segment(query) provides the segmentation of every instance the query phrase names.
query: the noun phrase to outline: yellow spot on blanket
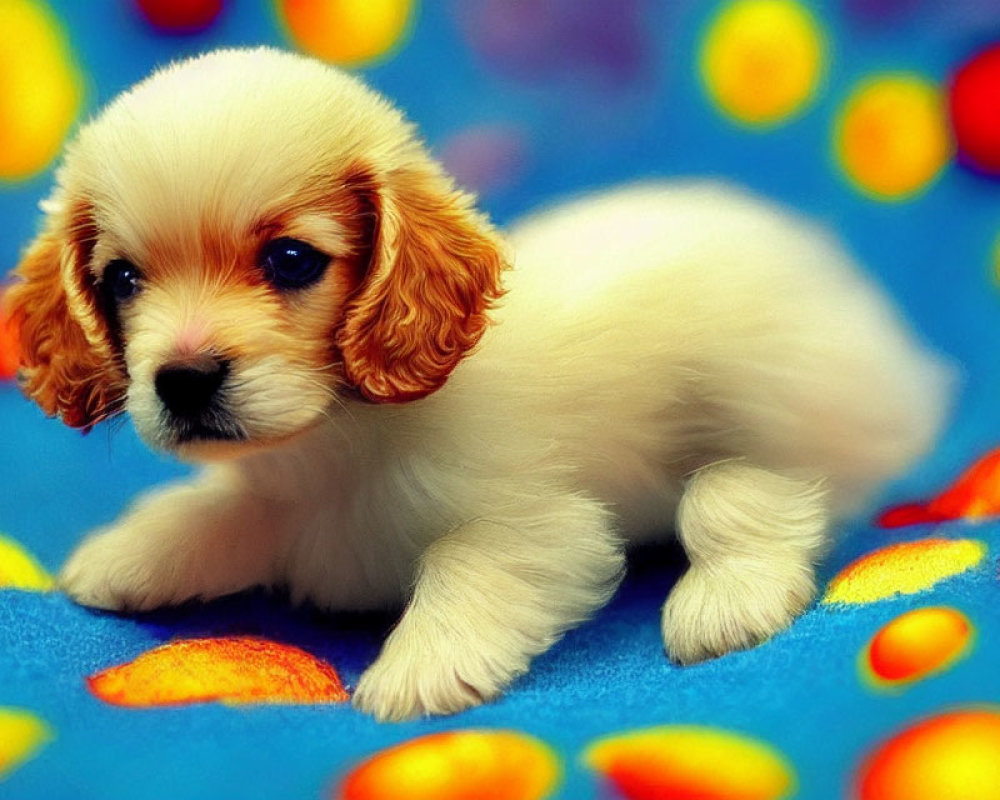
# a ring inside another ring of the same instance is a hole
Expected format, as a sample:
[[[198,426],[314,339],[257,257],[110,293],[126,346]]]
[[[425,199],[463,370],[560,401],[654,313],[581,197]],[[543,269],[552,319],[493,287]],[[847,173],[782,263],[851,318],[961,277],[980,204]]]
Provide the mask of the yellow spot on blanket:
[[[0,778],[34,755],[52,736],[50,729],[41,719],[26,711],[9,708],[0,708]]]
[[[338,800],[512,800],[540,800],[550,795],[558,782],[560,771],[558,760],[548,746],[529,736],[513,731],[468,730],[433,734],[418,738],[380,752],[360,765],[348,775],[332,796]]]
[[[823,603],[863,604],[889,598],[898,594],[913,594],[929,589],[941,581],[966,571],[979,564],[987,554],[987,547],[983,542],[968,539],[956,540],[931,538],[887,546],[861,557],[847,566],[830,582]]]
[[[701,800],[776,800],[790,796],[797,788],[794,772],[783,757],[766,744],[731,732],[696,726],[665,726],[605,738],[592,745],[585,753],[585,759],[592,768],[604,774],[621,795],[632,800],[652,800],[662,798],[697,798]]]
[[[46,591],[51,590],[54,586],[54,580],[37,561],[15,541],[0,535],[0,588],[12,588],[29,590]]]
[[[862,666],[863,672],[870,682],[881,688],[901,686],[944,671],[969,652],[973,636],[973,628],[967,617],[956,609],[948,607],[929,607],[912,610],[896,617],[881,628],[863,651]]]

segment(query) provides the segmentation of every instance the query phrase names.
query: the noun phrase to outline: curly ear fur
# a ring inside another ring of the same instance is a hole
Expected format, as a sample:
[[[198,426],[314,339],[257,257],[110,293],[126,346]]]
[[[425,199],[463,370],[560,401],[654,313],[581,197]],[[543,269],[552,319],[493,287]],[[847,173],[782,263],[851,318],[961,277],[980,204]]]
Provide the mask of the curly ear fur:
[[[487,311],[502,292],[500,277],[505,265],[499,239],[485,218],[475,212],[470,195],[455,189],[449,177],[430,168],[392,171],[380,181],[369,177],[356,181],[375,214],[371,262],[367,275],[349,305],[337,338],[347,378],[367,400],[383,404],[418,399],[440,388],[463,356],[479,341],[489,321]]]
[[[48,415],[59,415],[68,426],[89,430],[95,423],[120,411],[124,396],[125,379],[104,314],[100,308],[93,279],[86,267],[95,234],[88,215],[77,215],[68,235],[61,235],[51,230],[40,235],[30,247],[15,272],[21,279],[6,292],[4,302],[13,323],[19,331],[21,354],[20,380],[23,389]]]

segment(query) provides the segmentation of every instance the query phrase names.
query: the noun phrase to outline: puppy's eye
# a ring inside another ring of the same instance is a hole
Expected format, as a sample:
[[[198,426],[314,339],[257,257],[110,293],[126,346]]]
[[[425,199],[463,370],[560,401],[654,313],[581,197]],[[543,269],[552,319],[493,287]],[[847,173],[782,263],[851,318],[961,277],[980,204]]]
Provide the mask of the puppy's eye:
[[[126,301],[138,294],[141,289],[142,274],[140,270],[132,263],[124,259],[117,259],[112,261],[105,267],[101,282],[101,286],[107,297],[118,303]]]
[[[291,290],[303,288],[318,281],[324,273],[330,261],[330,257],[304,242],[286,237],[282,237],[267,242],[260,251],[258,263],[269,283],[281,290]]]

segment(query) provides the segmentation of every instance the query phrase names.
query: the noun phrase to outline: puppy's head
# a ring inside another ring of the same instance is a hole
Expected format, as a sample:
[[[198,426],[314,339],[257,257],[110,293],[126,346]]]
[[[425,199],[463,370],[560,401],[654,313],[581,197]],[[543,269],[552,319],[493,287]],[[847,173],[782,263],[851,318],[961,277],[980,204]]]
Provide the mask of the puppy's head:
[[[281,440],[308,428],[345,394],[378,404],[415,400],[437,390],[483,333],[490,305],[499,295],[503,260],[495,233],[425,151],[409,124],[385,100],[346,74],[296,55],[261,49],[221,51],[159,71],[114,101],[69,146],[45,211],[45,229],[26,252],[7,300],[22,337],[22,385],[44,410],[81,429],[127,409],[150,445],[198,458]]]

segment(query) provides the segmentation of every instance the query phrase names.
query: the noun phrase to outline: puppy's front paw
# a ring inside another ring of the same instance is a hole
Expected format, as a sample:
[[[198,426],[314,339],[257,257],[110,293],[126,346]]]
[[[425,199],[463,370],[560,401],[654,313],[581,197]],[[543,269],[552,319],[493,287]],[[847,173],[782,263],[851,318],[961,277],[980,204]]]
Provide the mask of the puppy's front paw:
[[[150,610],[169,603],[174,595],[174,587],[165,582],[165,575],[158,569],[156,556],[132,535],[127,528],[116,528],[109,531],[92,535],[86,539],[68,559],[58,578],[59,586],[78,603],[95,608],[114,611],[139,611]]]
[[[428,715],[448,715],[479,705],[497,697],[511,680],[526,669],[528,663],[513,665],[489,664],[484,653],[472,653],[467,648],[444,639],[431,636],[422,640],[418,637],[390,637],[378,659],[363,675],[353,696],[354,706],[381,721],[400,721]]]
[[[678,582],[669,596],[663,609],[662,630],[665,647],[671,659],[681,664],[691,664],[757,645],[789,626],[808,606],[816,592],[811,570],[793,569],[783,576],[742,575],[726,570],[714,571],[692,567]]]

